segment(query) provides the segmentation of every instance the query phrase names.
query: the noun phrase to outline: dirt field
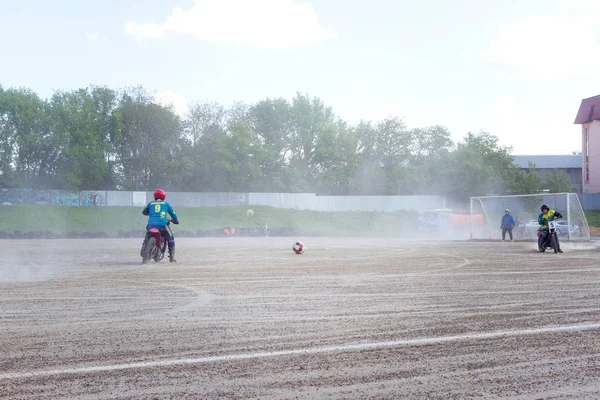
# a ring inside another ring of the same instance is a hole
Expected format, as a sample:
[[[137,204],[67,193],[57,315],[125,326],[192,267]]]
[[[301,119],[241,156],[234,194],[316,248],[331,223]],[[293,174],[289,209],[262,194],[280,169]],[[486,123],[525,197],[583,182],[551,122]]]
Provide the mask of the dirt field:
[[[513,398],[517,399],[600,398],[600,252],[594,244],[563,244],[565,254],[538,254],[530,243],[435,243],[383,240],[306,238],[307,252],[299,257],[291,252],[292,239],[178,239],[178,264],[140,265],[139,240],[0,241],[0,398],[5,399],[62,398],[92,399],[299,398],[317,399],[338,398]]]

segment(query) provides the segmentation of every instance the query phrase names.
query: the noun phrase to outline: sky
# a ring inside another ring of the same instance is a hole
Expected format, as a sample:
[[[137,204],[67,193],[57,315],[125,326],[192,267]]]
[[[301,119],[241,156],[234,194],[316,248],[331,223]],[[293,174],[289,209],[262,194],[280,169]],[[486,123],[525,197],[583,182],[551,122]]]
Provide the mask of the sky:
[[[379,121],[389,116],[402,117],[410,128],[444,124],[458,141],[469,132],[485,131],[497,135],[503,145],[513,146],[513,154],[566,154],[581,150],[581,128],[573,122],[582,99],[600,94],[600,1],[594,0],[369,0],[104,0],[98,3],[69,0],[0,0],[0,36],[4,38],[0,59],[0,86],[29,88],[46,98],[58,90],[70,90],[93,85],[104,85],[117,89],[141,84],[183,115],[189,103],[207,100],[229,105],[237,101],[251,103],[269,97],[293,98],[297,91],[320,98],[341,118],[353,124],[363,120]]]

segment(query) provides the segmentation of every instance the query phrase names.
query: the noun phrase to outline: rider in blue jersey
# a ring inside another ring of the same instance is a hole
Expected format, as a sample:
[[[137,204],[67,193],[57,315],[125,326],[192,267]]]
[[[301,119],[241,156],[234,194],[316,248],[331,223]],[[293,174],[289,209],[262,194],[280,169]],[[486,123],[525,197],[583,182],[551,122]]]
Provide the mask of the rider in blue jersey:
[[[154,201],[151,202],[143,209],[142,214],[148,216],[148,224],[146,228],[147,231],[153,228],[158,229],[163,237],[167,240],[168,246],[169,258],[170,262],[176,262],[175,255],[175,243],[173,234],[168,224],[167,215],[170,215],[174,224],[179,224],[179,220],[172,207],[169,203],[165,201],[166,197],[165,191],[159,189],[154,192]]]

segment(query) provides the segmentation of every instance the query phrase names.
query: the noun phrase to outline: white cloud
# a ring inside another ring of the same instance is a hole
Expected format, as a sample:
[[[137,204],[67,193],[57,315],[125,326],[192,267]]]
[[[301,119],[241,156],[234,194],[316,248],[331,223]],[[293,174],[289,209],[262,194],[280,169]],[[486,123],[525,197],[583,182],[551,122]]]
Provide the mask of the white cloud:
[[[195,5],[188,10],[173,8],[170,16],[161,25],[153,22],[139,24],[135,21],[129,21],[125,26],[126,32],[134,36],[137,41],[148,38],[163,38],[166,32],[190,35],[199,40],[217,43],[253,46],[265,48],[285,48],[305,45],[334,38],[338,35],[332,27],[323,28],[319,23],[316,12],[308,2],[297,2],[289,0],[197,0]]]
[[[86,38],[91,41],[97,40],[98,39],[100,35],[99,32],[90,32],[86,33]]]
[[[521,99],[511,96],[497,96],[494,102],[487,111],[486,117],[488,130],[499,138],[501,144],[512,146],[514,154],[568,154],[574,150],[580,150],[581,142],[579,131],[580,127],[572,124],[573,117],[571,109],[565,107],[561,104],[556,104],[550,109],[546,108],[538,109],[534,107],[525,107],[529,99]]]
[[[513,71],[527,78],[544,79],[558,79],[575,77],[590,76],[600,68],[600,54],[596,50],[600,42],[600,2],[593,0],[557,0],[554,7],[548,6],[551,11],[544,14],[525,16],[514,22],[503,25],[489,47],[481,53],[481,57],[487,62]]]
[[[166,107],[172,107],[175,112],[181,117],[185,117],[189,111],[189,103],[186,97],[183,95],[174,91],[167,90],[163,91],[156,92],[154,96],[156,100],[160,104]]]
[[[125,24],[125,32],[131,35],[138,41],[149,38],[163,38],[165,33],[163,26],[153,22],[139,24],[135,21],[130,21]]]

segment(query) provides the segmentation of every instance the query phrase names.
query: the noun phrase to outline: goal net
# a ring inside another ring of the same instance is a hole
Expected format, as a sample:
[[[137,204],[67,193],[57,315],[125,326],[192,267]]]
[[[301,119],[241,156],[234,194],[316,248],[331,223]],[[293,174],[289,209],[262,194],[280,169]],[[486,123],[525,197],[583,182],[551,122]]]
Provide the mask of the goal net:
[[[514,239],[535,239],[539,227],[538,220],[541,205],[546,204],[552,209],[562,214],[563,218],[557,221],[557,231],[562,239],[581,240],[590,240],[590,230],[578,196],[574,193],[559,193],[553,194],[471,197],[471,239],[501,239],[501,221],[506,209],[509,209],[511,214],[517,223],[513,231]]]

